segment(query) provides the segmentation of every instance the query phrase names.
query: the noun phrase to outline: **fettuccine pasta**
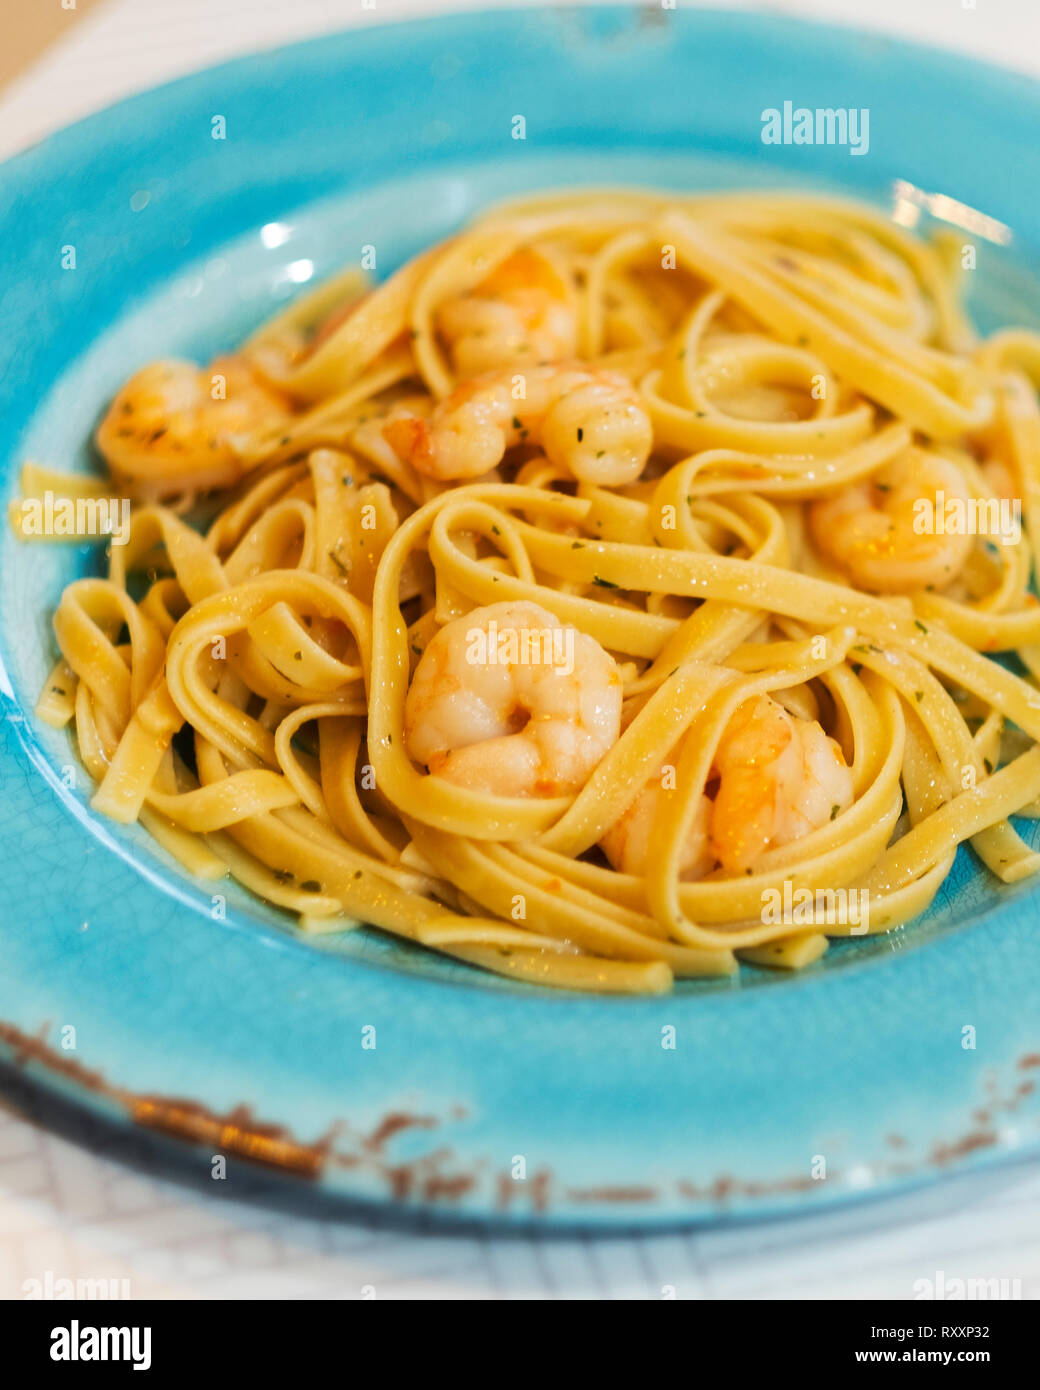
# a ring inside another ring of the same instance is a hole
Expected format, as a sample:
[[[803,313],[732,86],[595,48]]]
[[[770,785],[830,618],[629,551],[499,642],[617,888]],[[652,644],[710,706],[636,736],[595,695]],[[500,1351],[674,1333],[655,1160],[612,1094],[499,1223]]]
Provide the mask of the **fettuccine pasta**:
[[[234,352],[206,365],[159,361],[139,370],[112,402],[96,435],[108,480],[73,478],[27,463],[11,520],[28,536],[27,507],[54,493],[89,508],[112,491],[132,502],[127,533],[108,548],[107,575],[70,582],[53,618],[60,656],[36,709],[43,722],[72,728],[100,812],[124,824],[139,820],[192,874],[216,884],[227,873],[316,933],[368,924],[504,976],[568,989],[659,993],[677,978],[732,974],[742,961],[794,970],[818,960],[830,938],[891,930],[929,906],[963,844],[1007,884],[1036,873],[1040,859],[1011,822],[1040,805],[1040,607],[1031,590],[1040,538],[1040,337],[1014,328],[980,340],[961,307],[959,262],[864,205],[778,193],[686,196],[616,190],[546,195],[497,209],[374,287],[350,269],[291,305]]]

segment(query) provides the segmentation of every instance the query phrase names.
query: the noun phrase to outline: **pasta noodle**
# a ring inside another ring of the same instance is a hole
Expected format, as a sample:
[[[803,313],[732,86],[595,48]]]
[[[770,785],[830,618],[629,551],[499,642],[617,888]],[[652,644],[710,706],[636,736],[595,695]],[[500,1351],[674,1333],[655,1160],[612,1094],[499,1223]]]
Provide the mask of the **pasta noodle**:
[[[36,708],[44,723],[72,727],[101,812],[124,824],[138,820],[194,874],[213,883],[227,872],[319,933],[367,923],[503,976],[567,989],[658,993],[678,978],[731,974],[744,961],[793,970],[819,959],[831,938],[892,929],[928,907],[964,843],[999,880],[1017,882],[1040,866],[1010,817],[1040,815],[1040,605],[1031,590],[1040,540],[1040,338],[1015,328],[979,340],[965,315],[951,259],[865,205],[785,193],[677,194],[597,189],[544,195],[500,208],[372,288],[351,269],[299,300],[210,368],[158,362],[137,373],[113,402],[97,435],[110,480],[73,478],[27,463],[11,521],[27,537],[31,507],[53,493],[94,505],[114,487],[133,502],[125,543],[109,546],[107,575],[70,582],[53,617],[60,657]]]

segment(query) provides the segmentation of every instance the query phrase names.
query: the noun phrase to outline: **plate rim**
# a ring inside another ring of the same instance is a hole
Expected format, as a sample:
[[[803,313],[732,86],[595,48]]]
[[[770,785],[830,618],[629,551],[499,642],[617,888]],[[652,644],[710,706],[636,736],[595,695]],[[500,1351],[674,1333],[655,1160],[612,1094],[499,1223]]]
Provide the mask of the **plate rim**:
[[[243,75],[270,66],[291,65],[303,53],[316,55],[334,42],[365,43],[370,35],[403,34],[407,25],[409,39],[426,34],[485,28],[507,29],[521,18],[546,17],[561,10],[584,21],[590,16],[616,16],[627,11],[640,12],[641,5],[556,6],[549,11],[520,7],[484,12],[464,11],[415,19],[403,16],[393,23],[364,25],[243,54],[130,95],[38,140],[0,165],[0,177],[13,172],[17,180],[33,181],[50,159],[60,161],[77,140],[85,142],[138,108],[142,110],[170,101],[194,88],[200,90],[233,70]],[[1021,85],[1022,91],[1040,111],[1040,85],[1029,76],[947,50],[843,25],[803,20],[794,17],[713,9],[684,12],[677,19],[668,11],[669,22],[692,26],[720,25],[729,30],[820,34],[844,45],[862,39],[917,56],[931,66],[984,81]],[[125,863],[166,896],[178,896],[177,885],[146,868],[120,847],[120,841],[93,817],[86,817],[85,829],[101,843],[109,840]],[[978,931],[985,922],[1040,897],[1040,886],[1017,902],[994,905],[969,925],[940,941],[924,944],[906,957],[902,963],[932,947],[941,949],[952,937]],[[778,1215],[786,1211],[811,1209],[799,1197],[787,1205],[769,1198],[763,1203],[752,1200],[728,1215]],[[669,1211],[648,1221],[645,1214],[636,1214],[635,1223],[672,1225],[715,1219],[703,1211],[683,1217]],[[846,974],[875,973],[888,963],[878,956],[854,963],[829,978],[834,982]],[[459,981],[457,991],[492,1002],[503,996],[489,992],[478,982]],[[24,731],[31,739],[31,712],[22,709],[13,695],[5,694],[3,704],[8,716],[14,711],[24,718]],[[957,1167],[980,1165],[994,1160],[993,1148],[966,1152]],[[44,1065],[39,1084],[58,1090],[66,1090],[62,1076],[36,1059],[37,1066]],[[577,1001],[572,997],[538,993],[538,999],[559,1010]],[[815,983],[812,977],[784,982],[783,993],[790,997]],[[597,1226],[618,1222],[617,1212],[597,1212],[590,1223]],[[644,1003],[640,1000],[610,1000],[613,1015]],[[813,1209],[856,1197],[855,1191],[810,1204]],[[916,1175],[893,1180],[887,1190],[927,1176],[922,1168]],[[72,1092],[86,1108],[92,1108],[92,1100],[80,1085]],[[0,1056],[19,1054],[0,1034]],[[1001,1153],[1022,1153],[1024,1149],[1003,1144],[995,1146]],[[53,781],[54,773],[34,738],[32,740]],[[675,1007],[696,1007],[701,997],[693,996]],[[625,1212],[622,1224],[632,1224],[633,1214]],[[9,753],[0,752],[0,771]],[[63,797],[67,810],[76,799]],[[433,988],[442,989],[445,981],[433,981]],[[1040,1148],[1040,1139],[1029,1146]],[[276,944],[287,947],[285,938]]]

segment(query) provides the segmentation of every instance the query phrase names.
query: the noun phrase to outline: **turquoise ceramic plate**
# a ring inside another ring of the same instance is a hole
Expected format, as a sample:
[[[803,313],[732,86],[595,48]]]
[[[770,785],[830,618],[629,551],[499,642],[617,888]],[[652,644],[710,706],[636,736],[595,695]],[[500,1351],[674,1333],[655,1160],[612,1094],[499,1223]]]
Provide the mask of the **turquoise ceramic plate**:
[[[8,1060],[126,1126],[143,1125],[213,1153],[293,1172],[330,1193],[501,1220],[660,1223],[811,1208],[1037,1147],[1040,1135],[1032,1078],[1040,1061],[1040,944],[1035,893],[996,889],[966,853],[926,919],[888,937],[838,947],[798,979],[745,969],[738,981],[687,986],[656,1000],[567,997],[494,980],[364,930],[336,940],[302,941],[282,915],[229,888],[227,921],[212,921],[210,898],[143,834],[97,819],[69,741],[35,722],[31,707],[53,656],[48,619],[64,582],[95,564],[91,551],[17,544],[5,531],[0,544],[0,827],[7,870],[0,896],[0,1046]],[[129,370],[156,354],[206,355],[233,343],[303,284],[375,245],[382,274],[492,199],[548,184],[631,182],[678,187],[792,184],[843,187],[890,204],[894,179],[956,199],[1012,229],[1011,251],[984,248],[974,298],[983,319],[1035,317],[1040,300],[1016,267],[1040,247],[1040,94],[1023,79],[875,37],[744,15],[598,8],[469,16],[358,31],[235,62],[122,103],[46,141],[0,170],[3,333],[0,339],[0,464],[8,497],[24,457],[87,467],[86,441],[102,405]],[[808,106],[870,108],[869,151],[761,144],[761,112],[789,100]],[[526,117],[526,141],[512,139],[513,116]]]

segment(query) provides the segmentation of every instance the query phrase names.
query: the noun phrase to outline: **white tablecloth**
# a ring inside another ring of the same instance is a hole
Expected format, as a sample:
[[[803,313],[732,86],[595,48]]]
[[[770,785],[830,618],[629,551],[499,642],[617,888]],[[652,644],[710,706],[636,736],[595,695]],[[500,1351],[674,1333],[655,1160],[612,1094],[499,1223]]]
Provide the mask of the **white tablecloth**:
[[[913,1298],[916,1280],[1018,1279],[1022,1298],[1040,1297],[1040,1162],[1023,1162],[978,1175],[955,1178],[917,1193],[812,1217],[672,1234],[559,1239],[546,1235],[456,1235],[376,1218],[332,1220],[319,1205],[302,1209],[265,1185],[230,1197],[158,1163],[153,1151],[132,1136],[118,1139],[90,1120],[41,1109],[31,1088],[19,1084],[0,1106],[0,1297],[24,1298],[34,1279],[113,1279],[112,1291],[135,1297],[355,1298],[368,1286],[381,1298],[660,1298],[670,1286],[679,1298]],[[0,158],[70,121],[130,93],[228,57],[348,25],[395,21],[429,10],[491,7],[487,3],[374,0],[374,10],[349,0],[114,0],[87,15],[64,11],[69,34],[0,98]],[[764,7],[877,27],[1040,74],[1040,4],[1028,0],[935,0],[804,0]]]

